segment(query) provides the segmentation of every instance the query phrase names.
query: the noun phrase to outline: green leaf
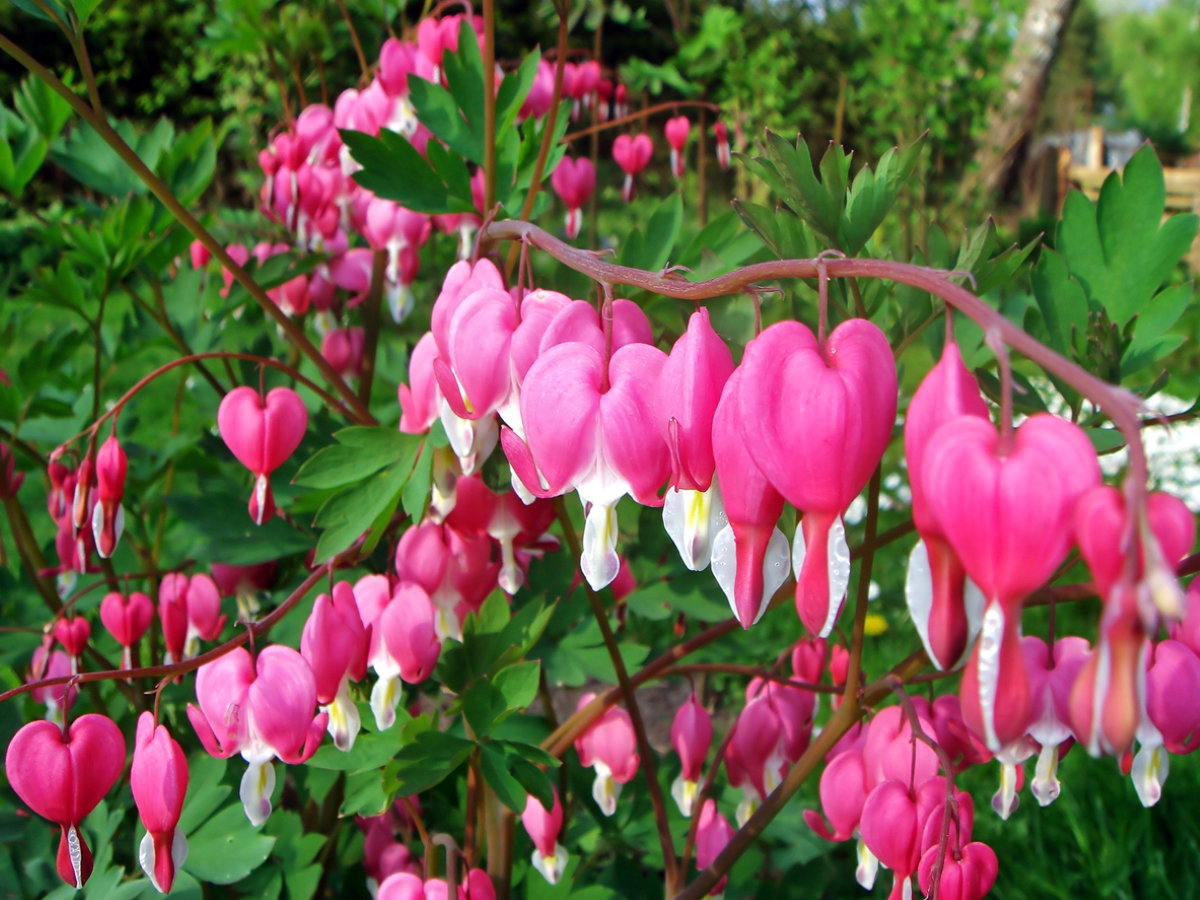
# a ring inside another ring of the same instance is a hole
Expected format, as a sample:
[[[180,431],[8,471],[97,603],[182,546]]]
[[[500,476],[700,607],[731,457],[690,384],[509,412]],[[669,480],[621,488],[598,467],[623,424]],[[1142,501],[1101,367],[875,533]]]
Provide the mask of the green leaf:
[[[227,767],[227,760],[213,758],[203,751],[197,751],[188,758],[189,778],[188,788],[178,826],[188,835],[194,833],[205,820],[225,801],[232,789],[221,783]]]
[[[418,734],[412,742],[404,747],[393,762],[386,767],[384,786],[389,793],[408,796],[430,789],[438,784],[465,761],[475,746],[474,742],[435,730],[427,730]]]
[[[1060,353],[1070,355],[1072,348],[1080,349],[1088,329],[1088,309],[1087,298],[1080,282],[1070,276],[1064,257],[1052,250],[1045,248],[1033,270],[1031,279],[1035,298],[1049,334],[1051,346]]]
[[[338,487],[358,481],[390,465],[410,471],[421,446],[422,436],[405,434],[387,426],[372,427],[356,426],[336,432],[333,437],[340,443],[321,449],[303,464],[293,479],[293,483],[320,489]]]
[[[1192,284],[1182,283],[1161,291],[1137,316],[1133,339],[1122,356],[1121,367],[1122,376],[1128,376],[1163,357],[1182,344],[1183,337],[1179,335],[1164,335],[1184,313],[1191,299]]]
[[[902,187],[911,175],[925,139],[923,135],[901,152],[896,148],[889,149],[878,162],[876,170],[873,174],[869,166],[864,166],[857,175],[847,198],[839,233],[841,249],[849,255],[856,255],[873,235],[894,204]]]
[[[363,168],[353,176],[356,182],[381,197],[395,201],[413,211],[431,214],[443,214],[475,211],[473,206],[451,196],[448,186],[405,137],[384,128],[379,139],[350,129],[339,132],[353,157]]]
[[[777,173],[773,187],[795,212],[834,247],[838,247],[840,225],[845,202],[845,180],[848,173],[849,159],[840,148],[831,145],[821,163],[821,171],[827,182],[818,181],[807,145],[799,134],[794,147],[779,135],[767,131],[767,151],[772,170]]]
[[[376,520],[402,490],[409,476],[409,467],[402,465],[393,466],[335,494],[318,511],[314,524],[325,529],[317,543],[315,563],[325,562],[346,549],[374,524]]]
[[[491,743],[504,746],[510,754],[514,754],[535,764],[555,768],[562,764],[560,760],[538,746],[518,741],[504,740],[495,740]]]
[[[663,201],[651,215],[644,234],[635,228],[623,246],[620,264],[652,271],[661,270],[666,264],[674,247],[682,222],[682,198],[676,191]]]
[[[508,770],[508,761],[503,753],[490,743],[482,745],[480,757],[480,768],[485,780],[503,804],[518,814],[523,813],[526,803],[526,792],[523,786]]]
[[[1104,454],[1113,452],[1125,446],[1125,440],[1120,431],[1114,428],[1083,428],[1084,432],[1092,442],[1098,454]]]
[[[79,29],[82,30],[91,14],[103,0],[71,0],[72,6],[79,21]]]
[[[483,164],[482,129],[477,134],[464,118],[454,96],[441,86],[410,75],[410,96],[419,121],[454,152],[477,164]]]
[[[497,135],[502,136],[512,125],[534,82],[541,56],[539,49],[535,48],[523,61],[516,72],[505,76],[501,83],[496,102]],[[546,171],[554,171],[548,166]]]
[[[343,771],[352,774],[381,768],[393,759],[401,748],[402,728],[393,727],[381,733],[360,733],[350,751],[344,753],[331,744],[322,746],[308,761],[307,765],[316,768]],[[410,719],[405,711],[397,709],[397,720],[403,725]]]
[[[483,678],[475,681],[461,698],[462,710],[477,739],[483,739],[488,735],[499,717],[503,715],[508,709],[505,695],[487,679]]]
[[[345,797],[338,813],[343,816],[363,815],[369,817],[379,815],[386,811],[390,805],[392,798],[386,789],[384,775],[378,770],[372,769],[350,775],[346,780]]]
[[[508,770],[524,790],[535,797],[545,810],[553,809],[554,799],[554,793],[552,783],[546,773],[520,756],[508,755],[506,759]]]
[[[494,685],[503,696],[506,705],[509,710],[523,709],[529,706],[537,695],[539,683],[540,665],[539,661],[527,661],[502,668],[493,678]]]
[[[422,520],[430,499],[433,453],[431,442],[427,440],[423,445],[402,492],[402,504],[405,512],[414,523]]]
[[[1106,180],[1095,206],[1079,192],[1071,192],[1066,199],[1055,248],[1062,254],[1072,275],[1082,283],[1094,311],[1102,306],[1121,328],[1135,315],[1141,313],[1191,245],[1200,222],[1194,214],[1175,215],[1163,221],[1165,205],[1165,185],[1160,162],[1148,144],[1131,158],[1122,175],[1114,171]]]
[[[233,803],[214,815],[199,831],[188,835],[188,857],[183,867],[200,881],[221,885],[231,884],[244,878],[265,862],[275,843],[275,838],[262,835],[260,829],[250,824],[241,803]]]

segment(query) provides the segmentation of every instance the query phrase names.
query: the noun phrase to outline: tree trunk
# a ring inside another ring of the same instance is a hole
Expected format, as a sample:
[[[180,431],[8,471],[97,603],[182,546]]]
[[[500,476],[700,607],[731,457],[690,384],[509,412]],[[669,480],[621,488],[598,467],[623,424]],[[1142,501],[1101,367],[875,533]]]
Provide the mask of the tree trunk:
[[[967,190],[971,193],[980,189],[991,192],[1003,187],[1019,148],[1033,126],[1049,73],[1075,4],[1075,0],[1030,0],[1002,77],[1003,95],[992,114],[988,129],[976,153],[976,169],[967,179]]]

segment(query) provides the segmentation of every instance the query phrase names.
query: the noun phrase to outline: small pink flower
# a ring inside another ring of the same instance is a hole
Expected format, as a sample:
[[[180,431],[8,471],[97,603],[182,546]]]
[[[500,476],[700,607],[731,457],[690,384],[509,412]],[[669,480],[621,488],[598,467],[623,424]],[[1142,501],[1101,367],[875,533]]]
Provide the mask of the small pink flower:
[[[710,715],[693,693],[676,713],[671,730],[671,742],[681,759],[682,771],[672,786],[671,793],[683,815],[690,817],[699,789],[700,776],[711,745],[713,729]]]
[[[554,791],[554,804],[549,813],[532,794],[528,795],[525,809],[521,815],[522,822],[535,847],[532,859],[533,866],[546,880],[551,886],[557,884],[563,873],[569,857],[567,851],[558,840],[563,823],[563,810],[556,791]]]
[[[621,787],[632,779],[636,773],[640,762],[636,739],[628,712],[618,707],[611,707],[577,738],[574,745],[582,765],[595,769],[593,797],[606,817],[614,814]],[[595,699],[595,694],[589,693],[580,698],[577,708],[582,708]]]
[[[299,396],[289,388],[274,388],[264,399],[253,388],[242,386],[230,391],[221,402],[218,413],[218,426],[223,439],[235,457],[255,475],[255,483],[249,506],[251,518],[260,525],[274,515],[275,507],[269,480],[270,474],[287,460],[302,440],[308,424],[307,410]]]
[[[131,647],[145,634],[154,617],[154,608],[149,596],[140,592],[134,592],[127,598],[119,592],[110,592],[101,603],[99,612],[102,623],[123,648],[122,668],[132,668]]]

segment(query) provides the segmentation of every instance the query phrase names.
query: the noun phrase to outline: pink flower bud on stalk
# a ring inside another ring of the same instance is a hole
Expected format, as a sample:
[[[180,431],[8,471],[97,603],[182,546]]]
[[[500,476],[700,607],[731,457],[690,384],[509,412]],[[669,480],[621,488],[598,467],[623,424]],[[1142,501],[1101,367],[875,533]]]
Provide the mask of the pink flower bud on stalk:
[[[691,315],[687,330],[676,343],[662,369],[656,391],[657,425],[671,455],[672,476],[663,507],[664,526],[689,570],[700,571],[709,566],[714,538],[727,523],[720,487],[714,480],[716,465],[714,454],[714,420],[723,389],[735,369],[727,346],[712,328],[707,310],[701,309]]]
[[[136,741],[130,775],[130,784],[139,813],[146,831],[139,848],[139,862],[153,885],[160,893],[170,893],[176,873],[186,860],[187,842],[183,831],[177,828],[187,790],[189,776],[186,758],[181,748],[164,726],[156,724],[154,715],[147,711],[138,720]]]
[[[644,132],[632,137],[627,134],[620,135],[615,139],[612,150],[614,159],[626,174],[622,190],[622,196],[625,202],[631,202],[634,196],[634,177],[648,165],[653,153],[653,142]],[[622,90],[623,86],[617,88],[619,94]]]
[[[361,373],[365,340],[365,330],[355,326],[354,328],[337,328],[327,331],[322,339],[321,354],[342,377],[360,377]]]
[[[322,711],[328,715],[328,729],[336,747],[345,752],[352,749],[361,724],[359,714],[349,690],[349,681],[361,681],[365,677],[371,634],[363,627],[352,588],[346,581],[334,585],[332,600],[328,594],[319,595],[302,633],[301,654],[312,669],[317,689],[317,701]]]
[[[1028,418],[1013,433],[1006,424],[1003,435],[984,419],[964,415],[940,427],[926,448],[920,476],[931,511],[972,579],[987,599],[980,639],[965,669],[961,690],[963,714],[973,731],[983,736],[994,753],[1025,734],[1031,710],[1031,685],[1020,650],[1020,610],[1025,597],[1046,582],[1066,556],[1074,536],[1075,503],[1100,481],[1100,470],[1092,442],[1071,422],[1041,413]]]
[[[65,615],[55,623],[54,634],[55,639],[62,645],[70,660],[70,674],[77,674],[79,661],[88,643],[91,633],[91,626],[87,619],[81,616],[72,617]]]
[[[582,207],[592,195],[595,187],[596,173],[591,161],[585,157],[575,159],[564,157],[554,171],[551,177],[552,186],[567,208],[566,221],[566,236],[568,240],[574,240],[580,232],[582,221]]]
[[[202,269],[206,267],[211,257],[209,250],[198,240],[194,240],[189,247],[189,251],[190,261],[193,269]],[[260,162],[264,161],[260,153]]]
[[[623,785],[633,779],[640,762],[636,741],[629,713],[618,707],[611,707],[580,735],[574,743],[581,765],[594,768],[593,798],[604,815],[611,816],[616,812],[616,803]],[[580,698],[576,709],[582,709],[595,698],[595,694],[589,693]]]
[[[127,598],[119,592],[110,592],[101,603],[99,611],[101,622],[123,648],[122,659],[122,668],[128,669],[134,667],[130,649],[145,634],[154,617],[154,608],[151,600],[145,593],[134,592]]]
[[[171,573],[163,577],[159,590],[159,612],[163,625],[166,648],[171,660],[176,662],[195,657],[199,652],[201,640],[214,641],[218,639],[228,618],[220,612],[220,595],[216,584],[209,576],[202,574],[189,577],[181,573]]]
[[[665,126],[666,139],[671,148],[670,161],[671,170],[676,179],[682,179],[685,168],[684,152],[690,133],[690,122],[686,116],[677,116],[668,120]]]
[[[967,369],[953,340],[945,341],[942,357],[915,392],[905,418],[905,451],[911,488],[914,524],[921,538],[910,553],[905,585],[906,600],[914,625],[931,660],[941,670],[953,669],[962,660],[980,629],[985,599],[973,582],[967,579],[965,569],[949,543],[927,501],[921,473],[926,448],[938,428],[961,414],[988,420],[988,409],[973,376]]]
[[[568,852],[558,840],[563,824],[563,811],[556,789],[552,809],[548,812],[532,794],[528,794],[526,806],[521,816],[521,820],[535,847],[532,857],[532,864],[551,886],[557,884],[563,873],[569,858]]]
[[[61,834],[56,860],[58,874],[69,885],[81,889],[92,873],[93,858],[80,829],[82,823],[121,775],[125,762],[125,743],[121,732],[111,720],[99,715],[87,714],[78,718],[64,731],[59,725],[45,721],[29,723],[20,729],[9,744],[5,760],[6,777],[16,794],[38,815],[60,826]]]
[[[818,341],[804,324],[792,321],[775,323],[747,346],[737,395],[747,451],[775,490],[805,514],[794,541],[792,559],[797,582],[796,603],[801,620],[812,633],[823,638],[831,632],[842,609],[850,573],[850,557],[841,515],[865,486],[889,442],[896,412],[897,388],[895,365],[886,336],[874,325],[863,319],[852,319],[838,326],[826,340]]]
[[[735,831],[723,815],[718,812],[714,800],[708,798],[701,809],[696,838],[696,866],[701,871],[707,869],[733,838]],[[722,896],[727,882],[727,875],[718,881],[709,893],[709,897],[718,898]]]
[[[672,785],[671,794],[683,816],[690,817],[699,789],[699,784],[703,766],[710,748],[713,734],[711,717],[693,693],[676,713],[671,730],[671,742],[681,759],[682,769],[680,774]]]
[[[15,460],[14,455],[9,445],[5,443],[0,443],[0,499],[14,498],[24,482],[24,472],[15,472]]]
[[[59,678],[72,674],[70,658],[60,650],[48,651],[49,639],[45,643],[35,649],[32,655],[30,671],[26,675],[26,683],[34,683],[47,679]],[[46,720],[54,723],[61,728],[64,724],[66,711],[72,706],[77,696],[78,688],[72,683],[65,683],[31,690],[31,695],[35,701],[46,705]]]
[[[234,456],[255,475],[255,483],[249,506],[250,516],[259,526],[274,515],[275,507],[269,480],[270,474],[285,462],[302,440],[308,424],[307,411],[299,396],[289,388],[274,388],[264,399],[252,388],[242,386],[230,391],[221,402],[218,412],[218,425],[222,438]]]
[[[730,167],[731,161],[731,155],[728,130],[727,126],[721,121],[714,122],[713,130],[716,143],[716,155],[718,163],[721,169],[726,170]]]
[[[318,696],[312,671],[299,652],[279,645],[264,648],[255,662],[247,651],[240,647],[201,667],[197,673],[196,690],[199,706],[188,704],[188,716],[202,744],[212,757],[227,758],[239,750],[249,765],[241,783],[240,796],[249,820],[256,826],[264,823],[271,813],[271,795],[275,787],[274,757],[292,765],[307,761],[317,749],[327,723],[327,713],[314,714]]]
[[[75,536],[91,522],[91,505],[94,500],[93,494],[94,482],[94,467],[91,457],[85,457],[76,471],[75,486],[71,509],[71,521]]]

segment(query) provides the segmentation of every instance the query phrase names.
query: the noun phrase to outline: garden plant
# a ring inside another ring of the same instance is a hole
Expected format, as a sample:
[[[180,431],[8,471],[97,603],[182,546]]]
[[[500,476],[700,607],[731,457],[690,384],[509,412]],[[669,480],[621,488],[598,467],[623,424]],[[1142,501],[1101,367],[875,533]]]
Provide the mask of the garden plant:
[[[925,137],[866,162],[802,134],[748,133],[730,106],[685,96],[654,102],[570,41],[571,0],[556,0],[557,46],[498,62],[493,2],[431,4],[369,57],[342,2],[362,70],[358,83],[292,109],[280,69],[284,116],[263,138],[251,210],[210,203],[220,138],[209,124],[141,130],[105,111],[85,36],[97,0],[12,0],[28,20],[57,26],[78,67],[63,80],[16,34],[0,33],[0,50],[29,70],[10,109],[0,108],[0,188],[38,238],[6,280],[0,383],[1,662],[6,791],[0,803],[0,897],[375,897],[379,900],[753,896],[877,896],[979,900],[1023,864],[982,839],[1059,801],[1064,755],[1113,758],[1103,778],[1129,781],[1129,809],[1163,798],[1171,757],[1193,751],[1200,718],[1200,593],[1193,513],[1151,481],[1143,434],[1173,424],[1151,408],[1193,291],[1180,264],[1197,233],[1196,215],[1164,217],[1165,179],[1153,148],[1144,146],[1093,200],[1072,192],[1052,233],[1008,247],[989,218],[951,241],[926,210],[919,243],[907,238]],[[794,885],[780,875],[821,858],[833,864]],[[598,205],[620,233],[598,247]],[[54,166],[58,188],[33,191]]]

